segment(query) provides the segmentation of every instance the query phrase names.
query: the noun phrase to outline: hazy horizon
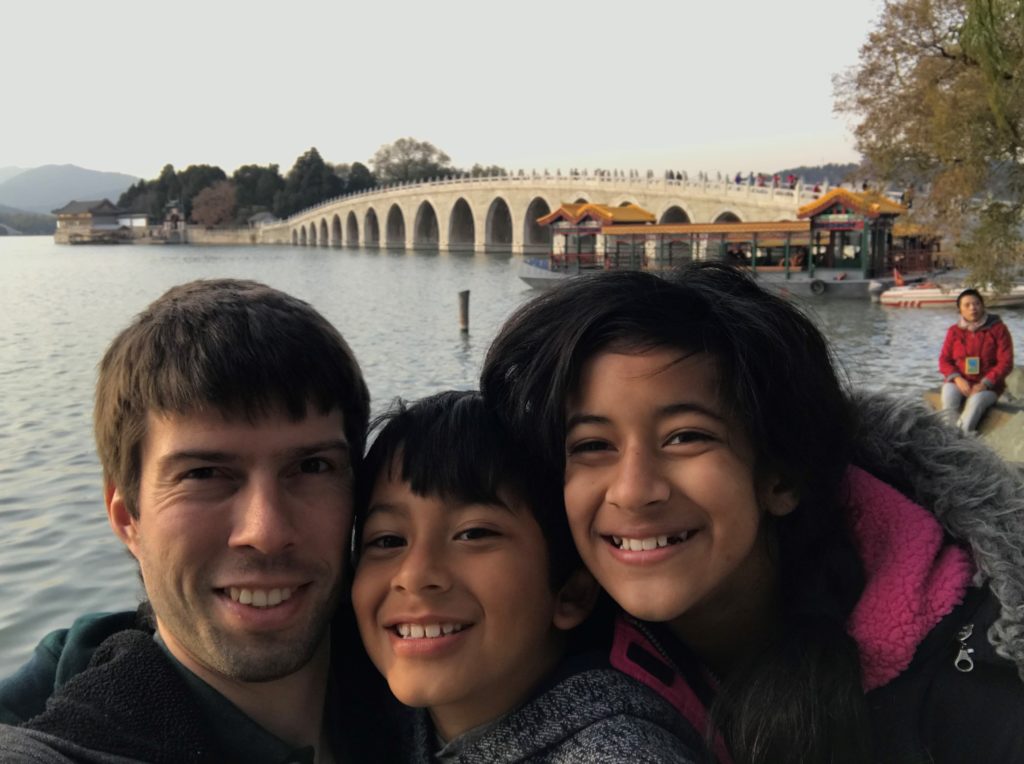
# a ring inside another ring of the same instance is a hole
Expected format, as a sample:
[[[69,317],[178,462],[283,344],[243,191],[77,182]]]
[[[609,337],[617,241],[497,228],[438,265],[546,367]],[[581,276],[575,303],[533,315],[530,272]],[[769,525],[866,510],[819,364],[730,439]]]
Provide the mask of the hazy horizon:
[[[853,64],[881,7],[881,0],[845,5],[841,19],[827,16],[810,0],[763,4],[749,0],[713,6],[638,1],[627,7],[602,1],[580,9],[528,0],[512,8],[460,1],[425,5],[394,0],[354,7],[300,0],[287,4],[284,15],[270,16],[242,7],[185,0],[173,6],[145,6],[116,0],[60,8],[23,4],[9,8],[8,30],[16,30],[0,49],[0,65],[8,74],[7,103],[23,105],[7,112],[0,144],[0,168],[64,164],[152,179],[164,165],[214,164],[230,173],[243,164],[278,164],[283,173],[313,145],[328,162],[368,162],[379,146],[409,135],[447,151],[456,167],[497,164],[512,170],[592,168],[735,173],[859,161],[847,123],[833,115],[831,78]]]

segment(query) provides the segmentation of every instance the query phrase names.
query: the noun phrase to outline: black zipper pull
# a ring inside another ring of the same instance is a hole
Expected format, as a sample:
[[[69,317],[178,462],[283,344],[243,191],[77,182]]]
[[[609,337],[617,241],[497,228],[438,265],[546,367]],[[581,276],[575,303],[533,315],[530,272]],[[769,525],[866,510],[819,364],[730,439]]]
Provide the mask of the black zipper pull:
[[[966,673],[972,671],[974,667],[974,662],[971,656],[974,652],[974,649],[967,646],[966,641],[973,635],[973,624],[968,623],[958,631],[957,638],[960,644],[960,648],[953,665],[959,672]]]

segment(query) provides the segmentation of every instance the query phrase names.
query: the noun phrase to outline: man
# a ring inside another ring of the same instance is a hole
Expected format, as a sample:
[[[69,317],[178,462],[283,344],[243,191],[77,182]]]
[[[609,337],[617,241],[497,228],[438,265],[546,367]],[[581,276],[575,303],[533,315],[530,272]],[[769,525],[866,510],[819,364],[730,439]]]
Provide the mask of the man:
[[[340,728],[339,694],[331,693],[331,619],[347,585],[345,573],[352,512],[353,469],[361,458],[369,414],[369,395],[355,358],[339,333],[307,303],[249,280],[198,281],[173,288],[142,312],[111,344],[99,368],[94,421],[109,524],[137,561],[148,601],[137,614],[90,616],[44,640],[31,663],[0,686],[0,709],[6,722],[25,722],[21,727],[0,727],[0,746],[6,760],[87,761],[336,761],[353,754]]]

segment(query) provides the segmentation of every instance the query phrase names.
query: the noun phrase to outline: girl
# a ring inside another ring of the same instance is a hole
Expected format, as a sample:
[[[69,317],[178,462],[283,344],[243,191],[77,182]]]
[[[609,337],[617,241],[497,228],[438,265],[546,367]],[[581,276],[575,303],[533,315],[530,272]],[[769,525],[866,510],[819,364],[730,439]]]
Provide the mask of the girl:
[[[701,262],[670,280],[639,272],[611,272],[573,280],[521,307],[502,328],[485,361],[480,388],[519,440],[533,443],[547,468],[537,479],[562,480],[572,534],[584,562],[623,610],[612,641],[612,663],[667,696],[707,738],[719,760],[744,762],[979,761],[1024,760],[1024,735],[1017,721],[1024,712],[1024,567],[1024,496],[1020,478],[983,447],[961,438],[907,402],[847,394],[832,364],[828,345],[812,323],[792,305],[760,289],[750,277],[721,264]]]

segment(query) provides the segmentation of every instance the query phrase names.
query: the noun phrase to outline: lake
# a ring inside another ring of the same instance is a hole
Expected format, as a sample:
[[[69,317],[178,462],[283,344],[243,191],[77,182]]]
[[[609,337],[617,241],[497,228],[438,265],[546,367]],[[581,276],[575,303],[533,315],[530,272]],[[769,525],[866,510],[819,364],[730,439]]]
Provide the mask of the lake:
[[[397,396],[415,398],[446,388],[475,388],[481,361],[497,328],[512,310],[533,294],[515,275],[516,260],[507,256],[274,247],[56,246],[49,237],[0,237],[0,560],[0,678],[25,661],[37,641],[50,629],[68,625],[75,616],[90,611],[131,609],[141,592],[133,563],[107,526],[91,427],[92,396],[97,364],[108,343],[136,314],[171,285],[197,278],[236,277],[260,280],[310,302],[340,329],[360,360],[378,412]],[[913,397],[938,384],[937,353],[955,312],[882,308],[864,301],[841,300],[808,304],[856,386],[900,392]],[[459,333],[458,291],[471,290],[470,334]],[[1004,310],[1000,313],[1019,342],[1024,335],[1024,310]]]

